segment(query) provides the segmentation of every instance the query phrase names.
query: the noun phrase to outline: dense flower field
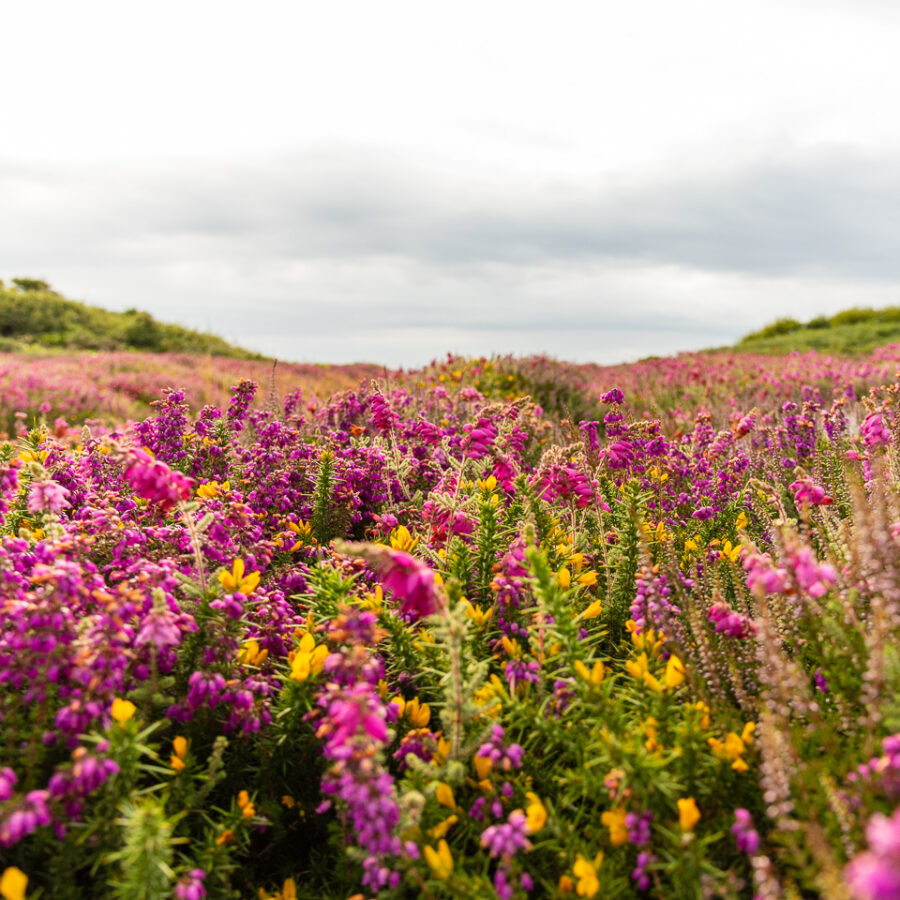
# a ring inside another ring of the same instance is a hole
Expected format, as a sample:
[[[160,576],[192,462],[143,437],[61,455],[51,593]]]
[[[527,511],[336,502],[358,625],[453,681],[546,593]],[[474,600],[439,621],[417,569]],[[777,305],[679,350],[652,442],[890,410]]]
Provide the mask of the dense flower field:
[[[176,385],[185,391],[196,410],[207,404],[224,405],[228,400],[230,386],[243,377],[256,379],[266,397],[272,392],[279,396],[302,385],[309,399],[326,398],[334,392],[355,386],[363,379],[381,375],[383,368],[372,365],[337,366],[273,363],[167,353],[81,352],[49,355],[0,353],[0,434],[12,435],[39,416],[44,416],[54,430],[90,423],[94,429],[130,419],[144,419],[162,387]]]
[[[884,898],[900,896],[900,390],[897,347],[859,361],[804,355],[773,360],[725,353],[661,359],[617,369],[561,366],[546,360],[451,360],[318,399],[242,380],[223,403],[203,406],[183,390],[169,390],[143,422],[80,429],[19,415],[0,449],[0,722],[0,896],[7,898],[302,898],[431,897]]]

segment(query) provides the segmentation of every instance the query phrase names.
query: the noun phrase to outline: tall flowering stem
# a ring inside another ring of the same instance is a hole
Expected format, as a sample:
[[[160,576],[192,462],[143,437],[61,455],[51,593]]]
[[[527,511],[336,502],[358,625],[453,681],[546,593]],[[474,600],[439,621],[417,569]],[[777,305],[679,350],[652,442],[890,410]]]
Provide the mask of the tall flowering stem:
[[[313,717],[319,722],[315,735],[324,742],[323,754],[330,764],[322,783],[323,792],[329,797],[318,809],[322,813],[334,804],[351,841],[355,844],[362,859],[363,875],[362,884],[375,892],[399,885],[400,875],[394,866],[404,850],[396,831],[400,816],[393,777],[384,766],[383,752],[390,739],[387,726],[388,708],[379,695],[377,684],[384,673],[382,662],[370,649],[380,638],[376,618],[372,613],[347,608],[332,621],[328,639],[340,647],[325,659],[324,670],[328,681],[318,697]]]

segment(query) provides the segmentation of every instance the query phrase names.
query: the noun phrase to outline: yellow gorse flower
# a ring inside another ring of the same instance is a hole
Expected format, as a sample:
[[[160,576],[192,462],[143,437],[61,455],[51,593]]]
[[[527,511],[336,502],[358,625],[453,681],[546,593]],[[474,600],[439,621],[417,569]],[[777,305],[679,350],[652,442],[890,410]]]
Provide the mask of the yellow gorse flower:
[[[300,520],[300,523],[288,522],[287,528],[298,536],[298,540],[290,547],[291,553],[308,543],[316,543],[315,539],[312,535],[312,528],[311,523]]]
[[[747,515],[745,511],[741,511],[737,518],[735,522],[735,528],[739,530],[747,528],[748,523],[748,519]]]
[[[120,698],[115,698],[112,703],[110,713],[113,719],[121,726],[130,719],[131,719],[136,711],[136,705],[130,701]]]
[[[648,673],[649,663],[646,652],[642,652],[636,660],[625,660],[625,666],[628,672],[635,678],[643,681],[644,675]]]
[[[205,499],[212,499],[216,497],[221,493],[226,492],[230,490],[230,482],[226,480],[220,483],[215,481],[211,481],[200,486],[197,490],[196,494],[198,498]]]
[[[527,792],[526,794],[529,804],[526,809],[526,827],[531,834],[535,834],[543,828],[546,823],[547,817],[547,811],[539,797],[534,792]]]
[[[458,822],[458,816],[453,814],[443,820],[435,826],[428,830],[429,836],[435,840],[440,839],[445,837],[450,828]]]
[[[571,584],[571,574],[568,568],[563,567],[558,571],[556,576],[558,585],[565,590],[569,588]]]
[[[170,766],[176,772],[182,771],[185,767],[184,761],[187,755],[188,747],[187,740],[182,736],[176,736],[173,740],[173,753],[170,758]]]
[[[409,553],[415,548],[419,541],[419,537],[413,537],[407,528],[401,525],[392,532],[390,538],[390,543],[393,549],[399,551]]]
[[[580,660],[576,660],[573,665],[576,673],[583,679],[595,687],[601,684],[605,676],[605,666],[603,662],[599,660],[595,661],[593,668],[589,670],[585,664]]]
[[[624,844],[628,841],[629,828],[625,825],[627,813],[624,808],[616,808],[616,809],[605,811],[601,816],[601,823],[609,829],[610,835],[610,840],[613,846],[620,846]]]
[[[676,688],[684,682],[686,675],[686,670],[678,655],[672,654],[667,662],[664,679],[667,688]]]
[[[260,900],[297,900],[296,885],[293,878],[287,878],[284,883],[281,891],[277,891],[271,895],[267,894],[264,889],[260,888],[258,894]]]
[[[734,563],[738,561],[741,549],[742,549],[743,544],[732,545],[731,541],[725,541],[719,553],[719,558],[723,560],[728,560]]]
[[[436,750],[432,756],[432,761],[437,765],[443,765],[449,756],[451,749],[450,741],[440,735],[437,740],[437,746]]]
[[[497,716],[502,708],[502,700],[506,695],[505,687],[499,676],[493,673],[487,683],[473,693],[473,698],[476,704],[481,708],[478,714],[492,718]]]
[[[465,610],[466,615],[476,626],[481,627],[488,623],[492,618],[494,611],[493,605],[486,610],[482,610],[481,606],[468,604]]]
[[[436,849],[427,844],[424,848],[424,853],[425,859],[429,867],[437,879],[444,881],[448,879],[452,873],[454,865],[452,855],[446,840],[441,839],[438,844]]]
[[[49,450],[44,450],[40,451],[27,449],[20,452],[18,456],[19,460],[25,463],[34,462],[44,463],[49,455]]]
[[[700,727],[704,729],[710,727],[710,707],[702,701],[698,701],[690,707],[700,712],[700,718],[699,723]]]
[[[577,576],[577,581],[580,585],[588,587],[596,585],[598,580],[597,572],[593,570],[588,570]]]
[[[651,752],[659,748],[659,745],[657,741],[658,733],[657,727],[659,722],[652,716],[646,719],[643,725],[646,740],[644,745],[647,750]]]
[[[24,900],[28,882],[28,876],[14,865],[5,869],[0,877],[0,896],[5,900]]]
[[[405,715],[414,726],[421,728],[427,726],[431,718],[431,711],[428,705],[420,702],[418,698],[416,697],[407,702],[405,708]]]
[[[383,590],[381,584],[376,584],[372,591],[357,599],[357,603],[359,607],[365,610],[369,610],[375,612],[380,612],[383,604]]]
[[[592,619],[598,617],[602,612],[602,600],[598,599],[590,604],[578,617],[580,619]]]
[[[481,490],[489,492],[493,492],[497,486],[497,480],[494,475],[490,475],[487,479],[479,480],[478,485]]]
[[[260,574],[257,570],[245,576],[245,566],[244,561],[236,558],[233,562],[233,567],[231,572],[224,570],[219,573],[218,580],[228,593],[242,593],[246,595],[251,595],[258,585],[260,580]]]
[[[493,762],[490,757],[480,756],[476,754],[473,759],[473,764],[477,773],[479,780],[484,781],[489,775],[493,766]]]
[[[661,634],[657,635],[653,628],[642,631],[638,631],[637,623],[633,620],[629,620],[626,624],[626,629],[630,632],[632,644],[637,650],[649,652],[651,656],[655,658],[661,652],[665,635]]]
[[[248,819],[254,817],[256,813],[254,805],[250,799],[249,794],[245,789],[239,792],[237,800],[238,807],[241,811],[243,818]]]
[[[573,873],[577,881],[575,888],[578,897],[592,898],[599,892],[600,886],[597,871],[602,864],[603,854],[599,853],[592,862],[587,860],[582,854],[577,854],[573,869]]]
[[[671,539],[672,534],[666,531],[664,521],[661,520],[656,526],[646,523],[642,524],[642,529],[648,540],[660,543],[664,543]]]
[[[305,632],[301,637],[298,648],[289,658],[291,663],[291,679],[300,682],[307,680],[310,676],[319,674],[323,669],[325,660],[328,655],[328,647],[324,644],[316,644],[315,639],[309,632]]]
[[[694,798],[681,798],[677,802],[679,817],[679,826],[683,832],[691,832],[694,828],[701,817]]]
[[[727,734],[725,740],[721,741],[715,738],[709,738],[708,743],[714,754],[718,757],[732,762],[731,766],[735,771],[742,772],[748,771],[749,767],[743,757],[753,739],[753,733],[755,729],[755,723],[749,722],[744,725],[741,735],[731,732]]]
[[[262,664],[268,656],[268,650],[264,649],[260,650],[259,642],[255,639],[251,639],[244,642],[241,649],[238,653],[238,663],[245,665],[253,665],[257,666]]]
[[[435,798],[439,804],[452,810],[456,808],[455,800],[452,789],[447,783],[438,781],[435,792]]]

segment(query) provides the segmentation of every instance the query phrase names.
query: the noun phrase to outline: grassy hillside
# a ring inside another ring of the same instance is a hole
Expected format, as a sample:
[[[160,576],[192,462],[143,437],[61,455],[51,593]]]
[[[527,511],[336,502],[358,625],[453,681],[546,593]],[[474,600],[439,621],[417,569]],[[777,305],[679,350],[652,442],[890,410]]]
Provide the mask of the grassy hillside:
[[[51,289],[47,283],[39,280],[20,278],[7,285],[0,281],[0,351],[18,351],[32,349],[99,350],[107,351],[126,350],[157,352],[189,353],[245,359],[264,359],[262,355],[249,352],[230,344],[217,336],[158,321],[148,313],[132,309],[121,313],[67,299]]]
[[[843,311],[831,317],[819,316],[805,323],[789,318],[782,318],[759,330],[746,335],[737,345],[737,349],[772,354],[814,350],[829,354],[848,354],[869,352],[877,347],[900,341],[900,305],[878,309],[856,307]]]

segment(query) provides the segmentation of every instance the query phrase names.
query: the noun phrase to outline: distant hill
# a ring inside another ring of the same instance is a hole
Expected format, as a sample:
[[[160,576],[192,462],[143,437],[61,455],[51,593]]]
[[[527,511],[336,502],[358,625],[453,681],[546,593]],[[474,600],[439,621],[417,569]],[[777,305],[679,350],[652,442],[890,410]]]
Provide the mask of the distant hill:
[[[792,318],[781,318],[759,330],[746,335],[737,345],[735,349],[774,354],[813,350],[828,354],[852,354],[869,352],[877,347],[900,342],[900,305],[877,309],[855,307],[830,316],[819,316],[804,323]]]
[[[160,322],[148,313],[132,309],[121,313],[67,299],[53,290],[46,282],[37,279],[17,278],[8,286],[0,279],[0,351],[23,351],[40,349],[113,351],[118,350],[187,353],[244,359],[263,360],[264,356],[237,347],[214,335]]]

